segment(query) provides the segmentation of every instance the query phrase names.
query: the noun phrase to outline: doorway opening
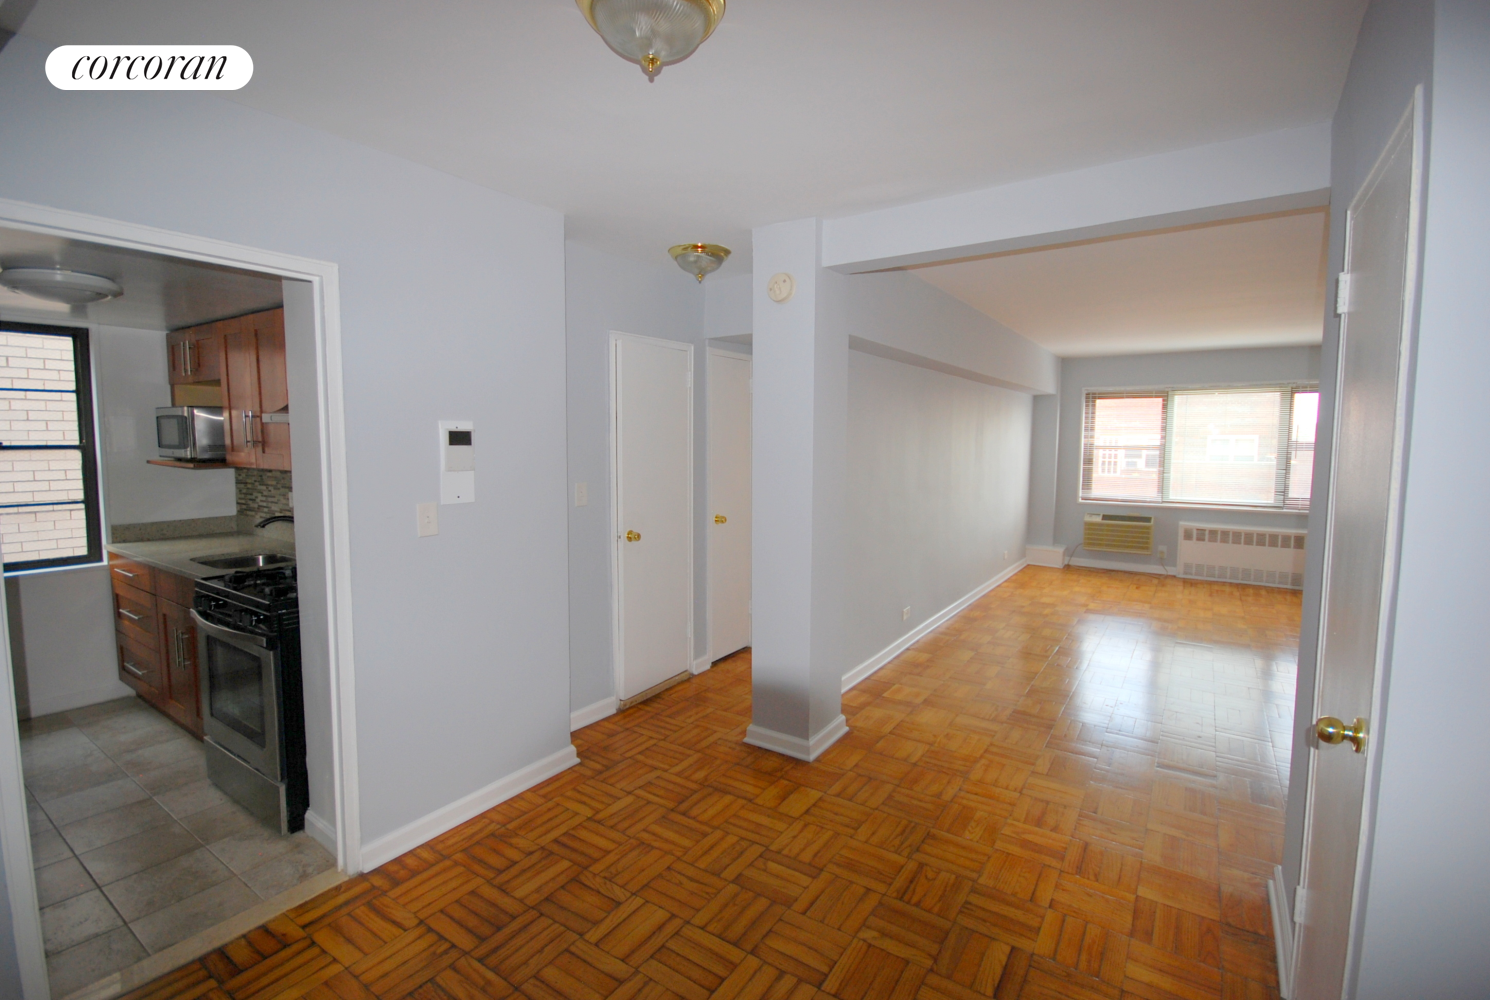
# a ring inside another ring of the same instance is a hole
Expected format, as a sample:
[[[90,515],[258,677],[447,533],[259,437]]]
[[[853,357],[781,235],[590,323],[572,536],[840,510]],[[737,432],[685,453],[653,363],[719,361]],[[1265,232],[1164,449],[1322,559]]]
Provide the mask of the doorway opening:
[[[74,420],[73,435],[99,466],[96,482],[31,483],[33,507],[4,507],[8,637],[0,714],[0,841],[26,997],[62,996],[89,986],[102,998],[127,989],[222,943],[244,919],[256,923],[360,869],[349,657],[344,461],[335,266],[76,214],[0,202],[0,266],[44,263],[113,276],[126,290],[122,297],[77,307],[8,293],[0,302],[7,338],[18,340],[1,391],[14,411],[51,388],[88,396],[97,417]],[[66,387],[32,385],[24,361],[50,326],[65,328],[89,348],[86,375]],[[36,560],[35,514],[73,510],[86,529],[80,542],[54,530],[56,558]],[[263,651],[253,682],[212,664],[228,665],[232,649]],[[235,734],[257,744],[258,757],[230,745]]]

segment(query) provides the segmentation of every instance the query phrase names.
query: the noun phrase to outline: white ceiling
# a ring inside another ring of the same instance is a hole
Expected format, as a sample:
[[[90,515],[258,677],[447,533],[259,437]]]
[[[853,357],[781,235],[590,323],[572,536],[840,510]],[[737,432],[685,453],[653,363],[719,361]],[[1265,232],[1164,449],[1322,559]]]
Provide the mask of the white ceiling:
[[[74,308],[0,288],[0,315],[10,317],[24,314],[63,323],[69,320],[151,330],[167,330],[279,306],[283,301],[281,280],[275,277],[186,260],[0,227],[0,267],[63,267],[113,279],[125,289],[121,297]]]
[[[912,273],[1062,357],[1320,343],[1324,316],[1327,214],[1321,210],[1161,232],[915,268]]]
[[[716,34],[689,60],[664,69],[654,84],[607,49],[570,0],[458,0],[421,4],[392,0],[38,0],[23,32],[54,43],[230,43],[244,46],[256,61],[253,81],[229,99],[322,129],[564,212],[569,237],[615,252],[665,262],[665,247],[684,240],[719,241],[737,250],[726,271],[748,267],[751,227],[810,215],[833,217],[1121,159],[1327,120],[1334,111],[1366,0],[774,0],[734,0]]]

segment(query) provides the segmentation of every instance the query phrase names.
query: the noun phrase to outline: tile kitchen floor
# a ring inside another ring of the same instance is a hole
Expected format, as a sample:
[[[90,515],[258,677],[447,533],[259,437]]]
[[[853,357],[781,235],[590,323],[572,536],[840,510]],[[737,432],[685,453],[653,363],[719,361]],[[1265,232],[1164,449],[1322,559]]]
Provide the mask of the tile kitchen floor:
[[[39,901],[53,997],[62,997],[198,933],[335,866],[334,858],[304,833],[280,838],[207,781],[202,744],[139,700],[133,697],[21,722],[21,746]]]

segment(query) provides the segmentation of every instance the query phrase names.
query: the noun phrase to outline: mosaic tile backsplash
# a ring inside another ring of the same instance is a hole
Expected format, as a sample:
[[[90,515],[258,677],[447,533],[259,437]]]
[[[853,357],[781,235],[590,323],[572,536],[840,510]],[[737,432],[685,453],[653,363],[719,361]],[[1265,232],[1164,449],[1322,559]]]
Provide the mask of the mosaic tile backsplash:
[[[290,495],[292,484],[292,473],[287,470],[235,469],[237,511],[240,518],[255,522],[270,516],[292,514]]]

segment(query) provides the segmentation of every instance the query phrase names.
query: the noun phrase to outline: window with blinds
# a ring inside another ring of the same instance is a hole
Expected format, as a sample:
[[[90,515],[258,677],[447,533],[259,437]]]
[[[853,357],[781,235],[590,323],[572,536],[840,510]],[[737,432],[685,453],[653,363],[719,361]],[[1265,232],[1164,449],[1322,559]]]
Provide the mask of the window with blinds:
[[[0,547],[6,572],[100,561],[102,553],[87,337],[87,330],[0,322]]]
[[[1308,511],[1318,406],[1317,384],[1291,384],[1226,388],[1181,388],[1087,392],[1085,398],[1081,500],[1092,501]]]

